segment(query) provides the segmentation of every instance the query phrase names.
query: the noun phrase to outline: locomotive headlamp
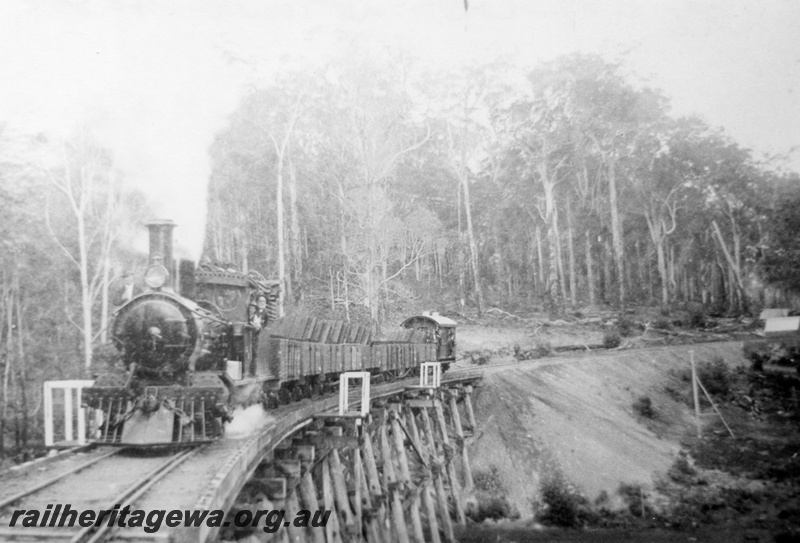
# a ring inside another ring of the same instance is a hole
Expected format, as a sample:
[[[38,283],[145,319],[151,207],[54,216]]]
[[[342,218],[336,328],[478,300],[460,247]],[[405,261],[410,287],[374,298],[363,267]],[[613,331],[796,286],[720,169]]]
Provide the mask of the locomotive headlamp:
[[[152,289],[158,289],[165,285],[169,276],[169,273],[166,267],[160,264],[154,264],[147,268],[144,278],[145,283]]]

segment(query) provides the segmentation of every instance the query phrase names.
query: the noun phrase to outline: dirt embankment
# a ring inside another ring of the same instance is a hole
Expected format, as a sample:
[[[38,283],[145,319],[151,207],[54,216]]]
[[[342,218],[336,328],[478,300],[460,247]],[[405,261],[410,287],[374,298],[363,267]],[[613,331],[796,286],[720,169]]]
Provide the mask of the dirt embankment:
[[[524,518],[532,517],[541,507],[543,482],[558,476],[593,503],[600,499],[610,508],[623,506],[618,490],[621,484],[636,485],[651,491],[660,478],[665,476],[680,454],[682,438],[694,428],[693,414],[684,397],[690,384],[681,378],[689,367],[689,351],[694,350],[697,362],[721,359],[731,367],[745,364],[740,343],[720,343],[641,351],[628,351],[590,358],[525,363],[511,369],[487,366],[483,385],[476,395],[478,429],[468,451],[478,486],[489,481],[503,493],[511,506]],[[648,397],[653,409],[652,418],[636,414],[633,404],[642,397]]]

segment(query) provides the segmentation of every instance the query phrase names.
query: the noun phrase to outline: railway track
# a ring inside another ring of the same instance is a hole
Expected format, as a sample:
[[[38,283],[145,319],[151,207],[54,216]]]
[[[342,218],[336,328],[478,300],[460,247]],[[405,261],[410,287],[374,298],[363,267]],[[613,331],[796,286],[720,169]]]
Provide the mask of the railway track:
[[[625,349],[606,349],[575,352],[571,351],[565,352],[557,356],[551,356],[533,359],[517,360],[510,356],[502,358],[511,358],[513,359],[476,366],[459,366],[451,367],[448,375],[453,374],[453,379],[465,372],[478,368],[482,371],[494,372],[506,368],[513,368],[522,366],[551,365],[579,361],[589,359],[599,360],[611,358],[622,355],[655,353],[671,350],[689,351],[694,347],[702,348],[702,346],[726,343],[742,343],[745,339],[715,339],[715,340],[681,344],[665,345]]]
[[[93,466],[103,460],[119,453],[122,449],[109,449],[105,448],[89,452],[83,451],[72,451],[68,454],[51,462],[44,462],[38,463],[38,469],[34,468],[27,471],[26,476],[22,480],[10,477],[12,472],[6,473],[4,477],[0,479],[4,492],[4,496],[0,498],[0,511],[9,506],[40,491],[52,486],[70,476]]]
[[[0,500],[0,542],[44,541],[78,543],[95,543],[106,540],[116,526],[108,524],[109,514],[86,526],[81,526],[82,511],[91,511],[96,514],[101,511],[110,511],[134,502],[168,474],[195,454],[198,449],[190,449],[164,456],[142,455],[140,451],[118,448],[111,449],[103,447],[86,453],[91,457],[66,459],[58,465],[49,465],[42,470],[46,473],[35,474],[20,490]],[[72,515],[66,514],[68,503],[70,511],[75,511],[73,526],[69,526]],[[34,513],[18,514],[19,509]],[[89,477],[83,472],[92,467]],[[64,526],[58,526],[62,518],[66,521]]]

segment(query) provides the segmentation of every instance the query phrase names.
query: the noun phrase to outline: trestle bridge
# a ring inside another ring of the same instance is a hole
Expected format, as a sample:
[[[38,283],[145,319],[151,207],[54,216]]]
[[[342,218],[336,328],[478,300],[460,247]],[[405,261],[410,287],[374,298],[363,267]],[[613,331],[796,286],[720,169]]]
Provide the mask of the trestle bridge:
[[[425,364],[419,382],[409,379],[370,387],[369,373],[343,373],[339,396],[292,403],[267,413],[267,420],[247,437],[224,439],[187,450],[145,454],[123,448],[78,446],[0,474],[0,541],[43,541],[80,543],[106,541],[148,542],[163,541],[202,543],[216,541],[337,543],[354,541],[398,543],[455,541],[455,527],[466,523],[464,500],[473,486],[466,444],[476,427],[472,395],[482,376],[479,370],[452,370],[442,377],[437,363]],[[113,526],[58,527],[55,519],[64,503],[77,511],[118,510],[126,505],[138,510],[225,511],[223,526],[169,526],[163,521],[158,530]],[[332,511],[324,527],[297,527],[291,522],[295,511]],[[285,510],[284,522],[274,531],[264,531],[265,519],[248,522],[254,512]],[[24,515],[11,522],[15,510],[40,511],[36,526],[23,526]],[[65,417],[66,436],[72,435],[72,417]],[[64,408],[73,408],[72,395]],[[52,402],[44,407],[52,413]]]

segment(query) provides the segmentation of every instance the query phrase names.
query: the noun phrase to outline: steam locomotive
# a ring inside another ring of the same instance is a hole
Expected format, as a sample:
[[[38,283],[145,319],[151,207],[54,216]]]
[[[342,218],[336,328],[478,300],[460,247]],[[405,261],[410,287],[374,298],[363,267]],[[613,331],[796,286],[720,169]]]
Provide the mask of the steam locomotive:
[[[422,361],[441,361],[444,369],[455,359],[455,322],[435,313],[412,317],[383,339],[373,339],[370,327],[310,317],[277,318],[277,300],[280,293],[280,282],[267,280],[255,273],[246,274],[216,266],[203,266],[174,274],[172,230],[176,225],[167,219],[149,222],[150,255],[144,281],[149,290],[129,300],[116,313],[112,335],[120,360],[98,375],[92,386],[82,392],[85,405],[103,412],[96,433],[95,442],[130,446],[185,445],[211,441],[222,436],[235,408],[261,402],[268,408],[322,393],[338,382],[339,373],[346,371],[367,371],[381,378],[400,377],[416,371]],[[267,307],[256,307],[263,297]]]

